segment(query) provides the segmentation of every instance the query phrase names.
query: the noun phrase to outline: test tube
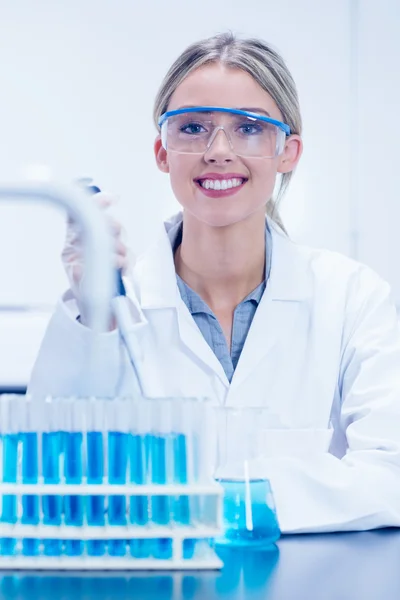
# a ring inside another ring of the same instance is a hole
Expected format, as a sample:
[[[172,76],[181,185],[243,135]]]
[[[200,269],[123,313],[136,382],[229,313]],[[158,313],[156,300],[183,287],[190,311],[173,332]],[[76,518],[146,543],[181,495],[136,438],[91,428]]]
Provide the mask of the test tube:
[[[2,395],[0,399],[2,441],[3,483],[16,483],[18,472],[18,460],[19,428],[17,404],[15,395]],[[1,523],[14,524],[17,522],[17,495],[5,494],[2,499],[2,506]],[[0,540],[0,554],[5,555],[11,555],[15,554],[16,548],[16,539],[2,537]]]
[[[108,402],[107,407],[108,416],[107,421],[109,425],[108,438],[108,481],[111,485],[116,484],[126,484],[128,460],[128,453],[129,429],[131,405],[132,399],[116,399]],[[114,526],[125,526],[127,522],[126,512],[127,508],[126,503],[126,495],[110,495],[108,499],[108,524]],[[108,553],[113,556],[124,556],[126,552],[126,540],[122,539],[110,539],[108,546]]]
[[[161,486],[171,482],[171,465],[172,459],[171,428],[171,400],[166,398],[148,400],[152,405],[152,434],[149,441],[149,461],[151,477],[151,482]],[[154,524],[165,526],[169,524],[171,519],[170,502],[170,497],[165,495],[153,495],[151,499],[151,517]],[[154,540],[152,553],[154,558],[163,559],[167,559],[172,557],[172,540],[169,538],[159,538]]]
[[[64,475],[66,484],[81,484],[83,476],[83,436],[85,428],[85,401],[79,398],[70,398],[65,401],[67,426],[64,436]],[[64,519],[65,525],[75,527],[82,527],[84,515],[84,499],[82,495],[66,495],[64,499],[64,508],[65,512]],[[65,545],[66,554],[71,555],[79,554],[82,550],[82,545],[80,540],[66,540]]]
[[[205,398],[198,398],[193,404],[192,410],[193,442],[192,470],[194,482],[208,484],[214,481],[215,468],[217,452],[217,413],[214,406]],[[217,510],[218,500],[215,496],[205,495],[203,496],[193,496],[191,499],[191,518],[193,524],[199,524],[213,527],[217,525]]]
[[[137,399],[133,404],[132,418],[130,426],[129,447],[130,482],[134,484],[141,485],[146,484],[148,480],[149,445],[150,421],[151,416],[150,409],[151,404],[143,399]],[[149,501],[148,496],[138,495],[130,497],[130,506],[129,511],[131,524],[144,527],[148,525],[149,521]],[[150,554],[152,543],[149,539],[130,539],[130,546],[131,555],[136,558],[147,558]]]
[[[87,430],[86,435],[87,457],[87,484],[104,484],[104,450],[106,442],[104,433],[105,429],[105,416],[106,400],[93,398],[88,400],[87,407]],[[105,495],[89,495],[86,500],[86,516],[88,526],[105,526]],[[105,540],[100,539],[98,540],[88,540],[87,545],[87,553],[91,556],[102,556],[105,554],[106,544]]]
[[[29,396],[21,396],[21,398],[15,401],[17,403],[20,420],[22,456],[22,483],[31,484],[38,484],[38,457],[39,427],[42,404],[39,399],[33,403]],[[22,510],[21,523],[27,525],[39,525],[39,496],[30,494],[22,496]],[[23,538],[22,543],[22,554],[29,556],[35,556],[39,555],[39,540],[36,538]]]
[[[193,447],[192,430],[193,410],[196,405],[195,401],[188,399],[176,399],[173,403],[173,429],[172,433],[173,453],[173,475],[174,483],[186,485],[193,482]],[[191,525],[191,510],[189,496],[182,495],[178,497],[173,498],[173,512],[174,520],[178,525],[187,526]],[[192,558],[194,553],[195,543],[195,539],[185,539],[183,546],[183,557],[186,559]]]
[[[49,397],[45,400],[43,413],[44,419],[44,424],[42,436],[42,473],[44,485],[49,484],[60,484],[61,472],[61,462],[63,455],[63,440],[64,438],[63,427],[65,428],[65,401],[58,399],[54,399]],[[43,524],[50,526],[60,526],[62,521],[62,495],[42,495],[42,504]],[[62,542],[58,539],[48,538],[44,540],[44,554],[48,556],[57,556],[61,554],[62,546]]]
[[[190,459],[191,449],[191,419],[190,410],[192,402],[182,399],[173,403],[173,429],[172,433],[173,453],[173,473],[174,483],[181,484],[188,484],[190,475],[189,470],[191,463]],[[175,522],[184,525],[189,525],[190,521],[189,508],[189,500],[188,496],[181,496],[174,499],[173,510],[174,518]]]

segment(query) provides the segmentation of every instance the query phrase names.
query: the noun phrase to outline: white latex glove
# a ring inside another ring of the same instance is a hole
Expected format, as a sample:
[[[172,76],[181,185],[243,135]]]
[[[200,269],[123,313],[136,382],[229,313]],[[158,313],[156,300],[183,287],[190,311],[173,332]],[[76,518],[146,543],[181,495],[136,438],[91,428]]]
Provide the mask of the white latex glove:
[[[70,283],[71,289],[78,304],[79,309],[81,310],[81,298],[80,289],[84,274],[84,267],[82,235],[79,225],[73,219],[68,219],[65,245],[62,252],[62,261]],[[114,219],[111,215],[107,215],[107,219],[115,242],[114,264],[116,269],[122,269],[123,273],[127,272],[129,266],[133,263],[133,259],[129,254],[127,247],[122,240],[124,231],[120,223]],[[100,192],[92,196],[88,196],[88,201],[96,201],[101,208],[106,211],[116,203],[118,198],[117,196],[106,192]],[[81,322],[85,322],[85,316],[81,313]]]

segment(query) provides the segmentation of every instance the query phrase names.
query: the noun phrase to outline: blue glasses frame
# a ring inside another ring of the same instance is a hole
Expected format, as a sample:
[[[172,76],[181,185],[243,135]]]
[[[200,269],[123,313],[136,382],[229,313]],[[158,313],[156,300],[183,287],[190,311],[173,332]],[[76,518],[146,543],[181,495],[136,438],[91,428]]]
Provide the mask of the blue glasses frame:
[[[198,112],[216,112],[236,114],[260,120],[274,125],[283,130],[286,136],[290,136],[291,132],[290,127],[286,124],[279,121],[263,115],[261,115],[251,112],[238,109],[220,107],[204,106],[197,107],[183,108],[165,112],[165,113],[160,116],[158,123],[160,129],[168,118],[180,114]]]

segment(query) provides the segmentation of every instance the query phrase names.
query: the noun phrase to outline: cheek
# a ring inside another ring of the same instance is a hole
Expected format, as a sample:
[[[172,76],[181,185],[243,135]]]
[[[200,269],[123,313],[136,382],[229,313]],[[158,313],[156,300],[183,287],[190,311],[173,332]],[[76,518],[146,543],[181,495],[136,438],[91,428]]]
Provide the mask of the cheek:
[[[195,186],[193,179],[197,162],[192,156],[180,155],[171,155],[169,159],[169,170],[171,186],[178,201],[182,201],[182,194],[187,195],[189,190]]]
[[[266,160],[262,160],[247,166],[251,175],[250,182],[253,193],[259,198],[266,201],[272,196],[276,180],[277,172],[277,160]]]

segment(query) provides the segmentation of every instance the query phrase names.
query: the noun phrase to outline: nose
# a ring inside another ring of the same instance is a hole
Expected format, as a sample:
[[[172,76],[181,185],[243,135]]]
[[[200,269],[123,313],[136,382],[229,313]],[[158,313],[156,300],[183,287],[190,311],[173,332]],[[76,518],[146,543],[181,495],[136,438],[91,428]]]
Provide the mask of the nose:
[[[204,155],[205,161],[212,164],[222,164],[233,161],[235,157],[228,135],[222,127],[218,127],[214,132],[209,142],[208,147]]]

